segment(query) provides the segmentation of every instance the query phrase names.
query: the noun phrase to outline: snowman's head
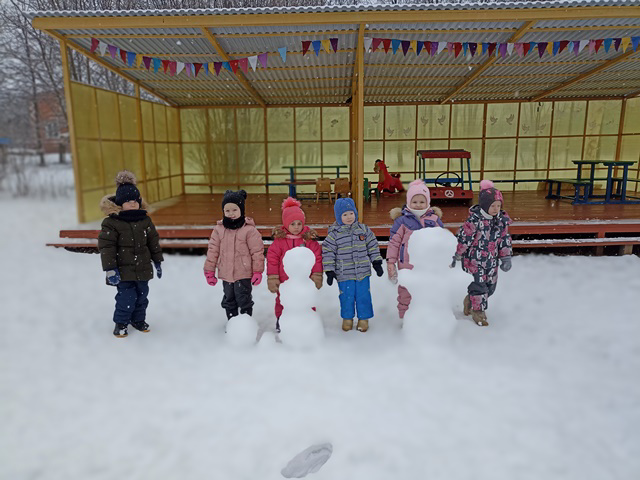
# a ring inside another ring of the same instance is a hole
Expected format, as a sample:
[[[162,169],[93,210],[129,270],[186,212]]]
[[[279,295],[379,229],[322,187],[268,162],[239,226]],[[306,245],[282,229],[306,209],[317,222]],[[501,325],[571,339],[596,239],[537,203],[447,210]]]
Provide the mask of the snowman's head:
[[[447,229],[443,228],[423,228],[412,233],[409,244],[409,251],[410,261],[415,269],[430,271],[439,271],[448,269],[453,254],[455,254],[457,243],[456,237]]]
[[[292,249],[286,252],[283,259],[283,266],[286,273],[290,278],[308,278],[314,265],[316,260],[315,255],[310,249],[304,246],[300,246]]]

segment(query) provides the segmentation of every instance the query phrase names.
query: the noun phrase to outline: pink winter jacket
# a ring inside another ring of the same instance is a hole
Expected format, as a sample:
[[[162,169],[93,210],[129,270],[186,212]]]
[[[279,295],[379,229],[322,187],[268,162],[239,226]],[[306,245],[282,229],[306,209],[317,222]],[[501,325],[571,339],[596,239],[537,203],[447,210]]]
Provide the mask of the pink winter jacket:
[[[444,227],[441,220],[442,212],[438,207],[432,207],[419,219],[405,207],[403,209],[395,208],[390,211],[390,215],[394,222],[390,232],[390,237],[386,257],[388,263],[397,264],[399,269],[412,269],[409,259],[408,250],[409,239],[413,231],[424,228],[439,227]]]
[[[218,271],[217,277],[221,280],[231,283],[243,279],[251,278],[254,273],[262,273],[264,269],[264,246],[261,235],[256,228],[254,221],[246,216],[244,225],[237,230],[227,229],[222,225],[222,221],[218,221],[212,232],[209,242],[207,256],[204,267],[204,271]]]

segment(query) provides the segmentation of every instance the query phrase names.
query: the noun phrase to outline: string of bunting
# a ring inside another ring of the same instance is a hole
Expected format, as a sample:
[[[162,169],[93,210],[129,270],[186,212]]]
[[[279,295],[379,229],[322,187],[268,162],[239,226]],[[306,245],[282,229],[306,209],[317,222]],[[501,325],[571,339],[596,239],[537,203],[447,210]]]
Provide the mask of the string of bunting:
[[[519,42],[511,43],[489,42],[451,42],[404,40],[382,38],[364,37],[364,46],[365,52],[376,52],[380,47],[387,54],[390,48],[394,55],[400,48],[406,57],[409,50],[415,51],[417,56],[424,50],[429,56],[435,56],[446,49],[449,54],[453,54],[456,58],[462,53],[464,57],[486,54],[499,56],[503,58],[514,53],[524,58],[529,52],[537,51],[540,58],[546,53],[554,56],[566,50],[571,51],[577,56],[587,46],[590,54],[598,53],[602,47],[606,53],[613,47],[617,51],[625,52],[631,44],[633,51],[637,51],[640,41],[640,36],[568,41],[567,40],[548,42]]]
[[[330,39],[311,41],[302,41],[302,51],[303,57],[312,46],[317,57],[322,47],[323,47],[327,53],[331,53],[331,49],[333,49],[333,52],[336,53],[338,49],[338,38],[330,38]]]
[[[143,65],[147,70],[151,70],[155,73],[161,70],[172,77],[178,75],[184,71],[187,77],[196,77],[202,71],[209,74],[219,75],[222,68],[235,74],[239,69],[248,74],[249,67],[255,72],[258,64],[263,68],[267,68],[268,53],[263,53],[244,58],[221,62],[184,62],[174,61],[133,53],[101,41],[95,38],[91,38],[90,52],[94,54],[97,50],[101,56],[110,55],[112,59],[120,58],[128,67]],[[286,62],[287,46],[278,48],[282,61]]]

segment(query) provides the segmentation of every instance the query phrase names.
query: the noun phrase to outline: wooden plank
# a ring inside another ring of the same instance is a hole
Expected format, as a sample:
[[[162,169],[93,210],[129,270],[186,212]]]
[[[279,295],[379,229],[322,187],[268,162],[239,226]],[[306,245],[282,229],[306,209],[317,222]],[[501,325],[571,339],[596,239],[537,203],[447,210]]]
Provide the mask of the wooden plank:
[[[359,28],[357,50],[356,56],[357,62],[357,102],[356,107],[357,111],[356,116],[357,125],[356,138],[356,167],[355,184],[352,184],[352,191],[355,198],[355,202],[361,221],[365,223],[364,202],[363,188],[364,180],[364,81],[364,41],[365,23],[360,23]]]

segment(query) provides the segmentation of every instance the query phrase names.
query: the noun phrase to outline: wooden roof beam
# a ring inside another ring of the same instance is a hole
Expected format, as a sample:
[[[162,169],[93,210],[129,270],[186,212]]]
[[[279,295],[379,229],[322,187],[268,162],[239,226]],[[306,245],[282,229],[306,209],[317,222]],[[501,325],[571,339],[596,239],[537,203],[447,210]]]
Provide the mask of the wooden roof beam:
[[[491,56],[486,60],[470,74],[464,82],[452,90],[440,103],[443,104],[450,100],[457,94],[477,78],[488,68],[493,65],[497,58],[496,56]],[[507,41],[507,43],[511,43],[515,42],[523,36],[536,22],[534,21],[528,21],[521,26]]]
[[[242,72],[238,69],[236,76],[238,80],[248,91],[251,95],[261,106],[265,107],[267,105],[261,96],[249,82]],[[214,48],[219,56],[224,59],[224,61],[230,62],[231,60],[229,56],[221,46],[215,36],[211,33],[207,27],[201,27],[202,31]]]
[[[628,50],[628,51],[618,56],[603,63],[597,67],[590,70],[574,78],[540,94],[532,99],[533,102],[538,101],[554,93],[600,72],[624,60],[635,53],[632,48]]]

